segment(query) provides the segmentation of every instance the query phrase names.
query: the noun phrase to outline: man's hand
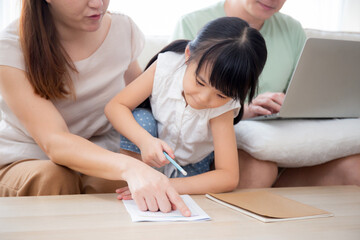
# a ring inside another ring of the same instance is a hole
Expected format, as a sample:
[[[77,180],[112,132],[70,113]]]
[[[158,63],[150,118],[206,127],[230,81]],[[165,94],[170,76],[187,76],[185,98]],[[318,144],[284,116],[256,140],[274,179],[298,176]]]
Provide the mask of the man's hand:
[[[276,93],[268,92],[259,95],[248,105],[245,106],[243,119],[246,119],[254,117],[263,115],[267,115],[279,112],[282,105],[285,97],[285,93]]]

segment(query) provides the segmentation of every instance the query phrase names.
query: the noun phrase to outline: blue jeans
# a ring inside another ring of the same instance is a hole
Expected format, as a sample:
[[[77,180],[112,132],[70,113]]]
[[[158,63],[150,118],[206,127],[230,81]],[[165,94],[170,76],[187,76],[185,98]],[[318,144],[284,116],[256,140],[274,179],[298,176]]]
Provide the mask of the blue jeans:
[[[155,119],[152,114],[151,110],[143,108],[135,108],[132,113],[135,119],[138,123],[141,126],[147,131],[154,137],[158,137],[157,123]],[[126,150],[141,154],[140,153],[140,149],[133,143],[123,136],[121,134],[120,141],[120,148]]]
[[[143,108],[135,108],[132,113],[135,119],[141,127],[142,127],[146,130],[154,137],[158,137],[157,123],[151,112],[151,110]],[[192,176],[196,175],[210,171],[211,166],[214,161],[214,154],[212,151],[209,155],[199,162],[193,164],[189,164],[181,167],[189,174],[186,176]],[[121,136],[120,148],[126,150],[131,151],[137,153],[141,153],[139,148],[133,143],[123,136]],[[176,169],[168,177],[172,178],[175,177],[185,177],[181,172]],[[160,171],[162,170],[157,169]]]

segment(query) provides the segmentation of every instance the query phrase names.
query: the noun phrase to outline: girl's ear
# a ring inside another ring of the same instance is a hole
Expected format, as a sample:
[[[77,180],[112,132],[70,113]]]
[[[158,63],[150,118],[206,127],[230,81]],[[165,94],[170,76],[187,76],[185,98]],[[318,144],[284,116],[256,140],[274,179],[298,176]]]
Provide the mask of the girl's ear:
[[[190,52],[189,45],[187,45],[185,49],[185,62],[187,62],[189,60],[190,56]]]

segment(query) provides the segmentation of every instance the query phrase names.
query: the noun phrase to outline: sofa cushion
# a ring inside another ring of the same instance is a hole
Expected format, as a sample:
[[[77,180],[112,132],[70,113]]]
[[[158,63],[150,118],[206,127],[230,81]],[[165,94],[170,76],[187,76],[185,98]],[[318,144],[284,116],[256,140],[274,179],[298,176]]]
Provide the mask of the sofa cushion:
[[[294,167],[311,166],[321,164],[337,158],[360,153],[360,118],[356,119],[342,119],[320,120],[278,120],[256,121],[248,120],[240,121],[235,127],[238,148],[244,150],[257,159],[277,162],[279,166],[286,167]]]
[[[145,41],[145,45],[143,50],[138,59],[139,64],[142,70],[143,69],[144,69],[151,58],[157,54],[163,47],[167,45],[169,36],[146,36]]]

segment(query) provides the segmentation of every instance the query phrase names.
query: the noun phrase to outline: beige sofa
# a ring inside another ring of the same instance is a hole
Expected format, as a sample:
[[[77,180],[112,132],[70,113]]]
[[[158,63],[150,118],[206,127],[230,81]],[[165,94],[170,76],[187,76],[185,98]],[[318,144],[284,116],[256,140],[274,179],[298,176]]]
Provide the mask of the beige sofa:
[[[141,66],[143,70],[147,63],[161,48],[165,46],[168,42],[169,37],[167,36],[146,36],[146,41],[144,49],[142,53],[138,58],[140,66]],[[351,40],[360,41],[360,32],[335,32],[325,31],[313,29],[305,29],[305,31],[308,37],[327,38],[334,39],[338,39]]]
[[[147,63],[161,48],[163,48],[168,42],[169,36],[146,36],[146,40],[145,44],[144,49],[138,59],[140,65],[143,70]],[[360,41],[360,32],[356,33],[352,32],[334,32],[324,31],[313,29],[305,29],[306,33],[308,37],[316,37],[325,38],[338,39],[353,40]],[[0,115],[0,120],[1,118],[1,113]]]

